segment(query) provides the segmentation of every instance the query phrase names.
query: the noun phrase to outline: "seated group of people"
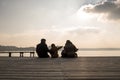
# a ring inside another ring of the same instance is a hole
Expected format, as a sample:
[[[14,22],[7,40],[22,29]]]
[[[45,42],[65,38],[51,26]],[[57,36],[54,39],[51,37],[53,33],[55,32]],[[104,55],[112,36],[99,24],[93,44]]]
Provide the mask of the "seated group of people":
[[[58,58],[59,57],[58,52],[58,50],[62,48],[62,46],[57,47],[55,44],[51,44],[51,48],[49,50],[47,44],[46,45],[46,40],[45,39],[41,39],[41,43],[39,43],[36,47],[36,51],[37,53],[39,58],[46,58],[51,57],[48,55],[48,51],[50,53],[52,59],[53,58]],[[77,57],[77,53],[76,53],[78,49],[76,48],[74,44],[71,44],[73,43],[69,40],[67,40],[63,49],[61,53],[61,57],[66,58],[76,58]]]

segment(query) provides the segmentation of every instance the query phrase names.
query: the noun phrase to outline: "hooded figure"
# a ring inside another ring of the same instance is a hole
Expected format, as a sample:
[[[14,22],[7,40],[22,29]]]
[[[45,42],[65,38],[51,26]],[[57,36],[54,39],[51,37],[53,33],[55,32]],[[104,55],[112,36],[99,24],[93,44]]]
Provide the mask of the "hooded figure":
[[[77,53],[76,53],[78,49],[77,49],[73,43],[69,40],[67,40],[65,44],[64,49],[61,54],[63,56],[61,57],[65,57],[72,58],[77,57]]]

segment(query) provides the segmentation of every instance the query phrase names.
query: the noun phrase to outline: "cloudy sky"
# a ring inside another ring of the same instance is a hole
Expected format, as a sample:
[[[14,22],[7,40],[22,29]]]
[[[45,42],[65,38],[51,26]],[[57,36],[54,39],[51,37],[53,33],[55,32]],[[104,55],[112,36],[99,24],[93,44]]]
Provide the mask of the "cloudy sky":
[[[83,48],[94,47],[92,48],[101,47],[120,47],[120,36],[119,38],[120,32],[120,0],[0,0],[0,45],[8,45],[24,47],[25,46],[35,46],[39,43],[41,38],[45,38],[47,40],[47,44],[50,45],[51,43],[55,43],[57,45],[64,45],[66,40],[70,40],[78,47]]]

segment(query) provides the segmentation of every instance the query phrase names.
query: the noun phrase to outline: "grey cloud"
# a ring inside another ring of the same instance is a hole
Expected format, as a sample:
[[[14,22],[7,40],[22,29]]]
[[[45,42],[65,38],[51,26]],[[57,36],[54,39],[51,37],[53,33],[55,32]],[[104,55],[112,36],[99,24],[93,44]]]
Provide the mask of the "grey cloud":
[[[87,12],[99,13],[98,14],[100,13],[101,15],[101,13],[106,14],[108,15],[106,16],[108,19],[119,20],[120,20],[120,1],[118,0],[108,0],[106,1],[105,1],[101,3],[94,5],[93,6],[93,7],[88,6],[83,9]]]

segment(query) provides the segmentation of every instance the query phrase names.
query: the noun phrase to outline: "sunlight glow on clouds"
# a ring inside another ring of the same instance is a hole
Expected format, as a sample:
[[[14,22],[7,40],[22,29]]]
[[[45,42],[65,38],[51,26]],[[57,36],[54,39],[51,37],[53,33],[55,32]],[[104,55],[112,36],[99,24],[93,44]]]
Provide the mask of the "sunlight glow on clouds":
[[[94,15],[93,15],[90,13],[86,13],[84,10],[84,8],[87,6],[83,6],[78,10],[77,14],[77,18],[78,17],[82,20],[88,20],[93,18],[94,17],[96,16]],[[87,5],[91,7],[93,6],[91,5]]]

